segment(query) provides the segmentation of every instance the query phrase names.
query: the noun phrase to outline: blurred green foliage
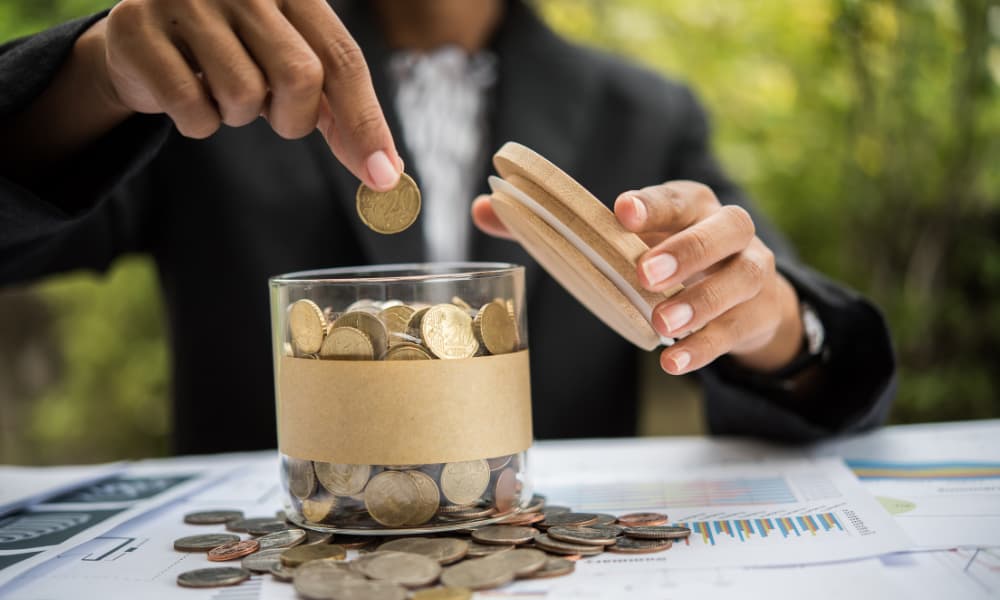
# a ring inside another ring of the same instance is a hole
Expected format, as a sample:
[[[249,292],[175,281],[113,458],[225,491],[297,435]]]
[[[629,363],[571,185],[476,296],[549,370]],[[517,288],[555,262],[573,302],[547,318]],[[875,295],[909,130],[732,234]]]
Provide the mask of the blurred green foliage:
[[[1000,416],[1000,302],[1000,220],[1000,0],[587,0],[534,0],[551,26],[568,37],[622,54],[694,86],[715,118],[717,151],[734,178],[743,183],[797,246],[807,262],[873,297],[889,316],[901,362],[901,388],[892,419],[902,422]],[[148,260],[129,257],[100,279],[84,274],[55,278],[37,287],[54,313],[64,356],[64,376],[35,403],[24,442],[32,454],[5,458],[29,462],[67,462],[164,453],[169,429],[168,357],[159,291]],[[104,7],[106,0],[0,0],[0,40],[7,40]]]

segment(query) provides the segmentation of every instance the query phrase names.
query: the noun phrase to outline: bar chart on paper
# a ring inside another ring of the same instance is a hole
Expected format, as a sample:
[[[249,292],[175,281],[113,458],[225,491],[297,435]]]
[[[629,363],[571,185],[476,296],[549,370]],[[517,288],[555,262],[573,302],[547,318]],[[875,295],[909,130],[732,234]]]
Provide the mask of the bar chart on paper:
[[[540,487],[551,503],[567,505],[578,511],[622,514],[627,512],[654,511],[666,513],[673,524],[688,526],[693,531],[688,539],[675,541],[673,549],[661,555],[642,556],[642,561],[665,561],[676,567],[771,566],[858,558],[906,549],[910,543],[895,522],[838,459],[763,462],[696,467],[658,467],[655,460],[641,462],[649,468],[638,467],[628,473],[577,472],[571,480],[558,476],[547,482],[543,471]],[[591,562],[617,563],[641,559],[606,553]]]

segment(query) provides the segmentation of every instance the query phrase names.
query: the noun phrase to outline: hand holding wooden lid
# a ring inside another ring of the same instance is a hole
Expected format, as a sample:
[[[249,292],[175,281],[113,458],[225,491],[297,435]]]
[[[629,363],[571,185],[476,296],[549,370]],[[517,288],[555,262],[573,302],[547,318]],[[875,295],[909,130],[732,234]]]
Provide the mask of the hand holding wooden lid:
[[[624,229],[609,209],[576,181],[552,163],[523,145],[508,141],[494,156],[494,166],[502,178],[490,177],[491,203],[497,216],[519,243],[568,291],[602,321],[638,347],[649,351],[661,344],[670,345],[674,340],[660,337],[649,323],[654,306],[683,289],[679,286],[662,293],[651,292],[641,287],[636,274],[636,262],[649,248],[637,235]]]

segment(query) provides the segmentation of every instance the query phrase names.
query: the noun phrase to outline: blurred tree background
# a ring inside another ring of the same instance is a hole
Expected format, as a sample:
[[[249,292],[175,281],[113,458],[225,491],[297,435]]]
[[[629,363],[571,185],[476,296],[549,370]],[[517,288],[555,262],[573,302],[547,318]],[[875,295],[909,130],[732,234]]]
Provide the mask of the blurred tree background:
[[[716,149],[733,177],[744,184],[797,245],[805,261],[873,297],[889,316],[901,365],[901,385],[892,418],[895,423],[1000,416],[1000,302],[1000,215],[1000,0],[536,0],[532,2],[555,29],[573,39],[623,55],[694,86],[714,116]],[[164,454],[169,433],[168,356],[159,291],[153,266],[141,256],[122,259],[106,275],[72,274],[0,295],[0,462],[37,463],[87,461]],[[108,6],[108,0],[0,0],[0,40],[11,39]]]

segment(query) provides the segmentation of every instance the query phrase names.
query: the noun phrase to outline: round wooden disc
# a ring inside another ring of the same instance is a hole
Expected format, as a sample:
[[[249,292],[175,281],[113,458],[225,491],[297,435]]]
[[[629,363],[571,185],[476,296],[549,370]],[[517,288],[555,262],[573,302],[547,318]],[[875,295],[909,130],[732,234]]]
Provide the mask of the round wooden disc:
[[[637,235],[624,229],[610,210],[574,179],[543,157],[523,145],[508,141],[494,156],[494,165],[506,182],[531,199],[567,229],[618,276],[616,280],[627,286],[624,294],[583,252],[528,208],[516,212],[509,206],[499,207],[510,203],[522,204],[513,194],[493,194],[493,205],[500,218],[515,237],[540,264],[594,314],[632,343],[646,350],[651,350],[663,342],[647,320],[654,306],[683,289],[681,285],[664,293],[649,292],[639,285],[635,262],[649,248]],[[507,202],[496,202],[503,196]],[[536,218],[530,219],[525,213],[530,213]]]
[[[491,204],[498,217],[517,240],[540,265],[582,304],[596,316],[630,342],[647,351],[655,348],[660,342],[659,337],[633,303],[620,291],[573,245],[517,200],[501,192],[494,191],[491,197]]]

